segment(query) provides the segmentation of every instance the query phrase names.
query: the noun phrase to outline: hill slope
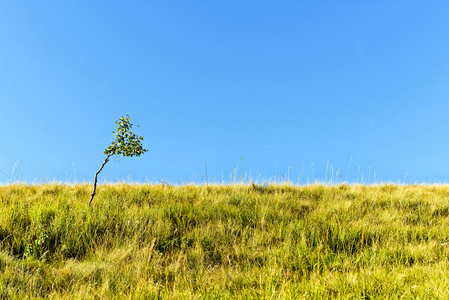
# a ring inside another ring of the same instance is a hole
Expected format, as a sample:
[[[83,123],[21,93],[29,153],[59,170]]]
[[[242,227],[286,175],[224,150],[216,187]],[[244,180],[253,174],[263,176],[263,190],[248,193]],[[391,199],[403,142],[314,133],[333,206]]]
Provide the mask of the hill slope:
[[[99,186],[92,207],[87,206],[91,185],[48,185],[10,185],[0,187],[0,298],[64,298],[68,299],[127,298],[229,299],[242,298],[284,299],[361,298],[368,299],[427,298],[449,298],[449,200],[449,187],[445,186],[352,185],[295,187],[290,185],[222,185],[200,186],[138,185],[120,184]]]

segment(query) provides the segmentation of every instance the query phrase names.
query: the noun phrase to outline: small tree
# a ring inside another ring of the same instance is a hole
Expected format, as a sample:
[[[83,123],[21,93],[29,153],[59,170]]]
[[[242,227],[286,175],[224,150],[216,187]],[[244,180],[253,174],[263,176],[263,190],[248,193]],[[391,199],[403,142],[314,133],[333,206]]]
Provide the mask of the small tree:
[[[104,161],[100,168],[95,175],[94,186],[89,203],[89,207],[95,195],[98,174],[100,173],[105,165],[109,160],[112,155],[120,156],[120,155],[132,157],[133,156],[139,156],[148,151],[142,147],[143,136],[138,136],[132,132],[132,128],[133,124],[130,123],[130,119],[129,115],[125,116],[127,117],[123,116],[118,120],[114,123],[118,125],[117,126],[116,132],[112,131],[113,135],[117,138],[111,144],[104,152],[107,156]]]

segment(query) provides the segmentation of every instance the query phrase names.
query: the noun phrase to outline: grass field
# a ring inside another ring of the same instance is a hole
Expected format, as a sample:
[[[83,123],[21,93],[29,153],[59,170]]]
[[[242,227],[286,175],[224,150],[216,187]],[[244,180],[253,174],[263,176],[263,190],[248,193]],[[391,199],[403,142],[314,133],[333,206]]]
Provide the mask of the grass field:
[[[13,184],[0,187],[0,299],[48,298],[53,299],[316,299],[449,299],[449,185],[339,185],[335,186],[313,185],[298,187],[286,184],[266,185],[186,185],[182,186],[117,184],[99,185],[91,207],[87,206],[92,186],[51,184],[35,185]]]

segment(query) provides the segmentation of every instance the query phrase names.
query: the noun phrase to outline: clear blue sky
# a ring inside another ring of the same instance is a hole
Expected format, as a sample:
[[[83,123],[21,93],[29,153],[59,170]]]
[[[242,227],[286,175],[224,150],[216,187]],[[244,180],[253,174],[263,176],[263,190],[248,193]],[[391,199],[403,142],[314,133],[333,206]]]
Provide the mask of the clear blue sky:
[[[374,180],[374,172],[377,181],[442,182],[449,180],[449,1],[435,1],[2,1],[0,5],[0,183],[22,179],[28,182],[61,181],[91,181],[105,158],[103,151],[113,140],[114,121],[129,113],[133,123],[141,125],[134,132],[145,137],[144,145],[149,151],[141,157],[109,161],[98,180],[112,182],[130,179],[135,181],[200,182],[206,161],[209,181],[229,181],[231,173],[236,169],[237,177],[251,177],[260,181],[289,175],[291,181],[296,183],[301,172],[301,183],[332,178],[349,182]]]

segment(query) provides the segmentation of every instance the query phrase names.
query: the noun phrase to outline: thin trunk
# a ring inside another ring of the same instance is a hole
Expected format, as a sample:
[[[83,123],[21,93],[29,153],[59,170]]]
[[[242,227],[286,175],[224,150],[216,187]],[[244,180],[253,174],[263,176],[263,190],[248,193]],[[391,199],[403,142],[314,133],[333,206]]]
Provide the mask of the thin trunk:
[[[96,188],[97,182],[97,177],[98,175],[102,170],[105,165],[108,162],[109,158],[114,154],[110,153],[112,154],[108,154],[108,155],[101,166],[101,168],[97,171],[95,175],[94,186],[93,192],[92,192],[90,201],[89,202],[89,207],[95,195]]]

